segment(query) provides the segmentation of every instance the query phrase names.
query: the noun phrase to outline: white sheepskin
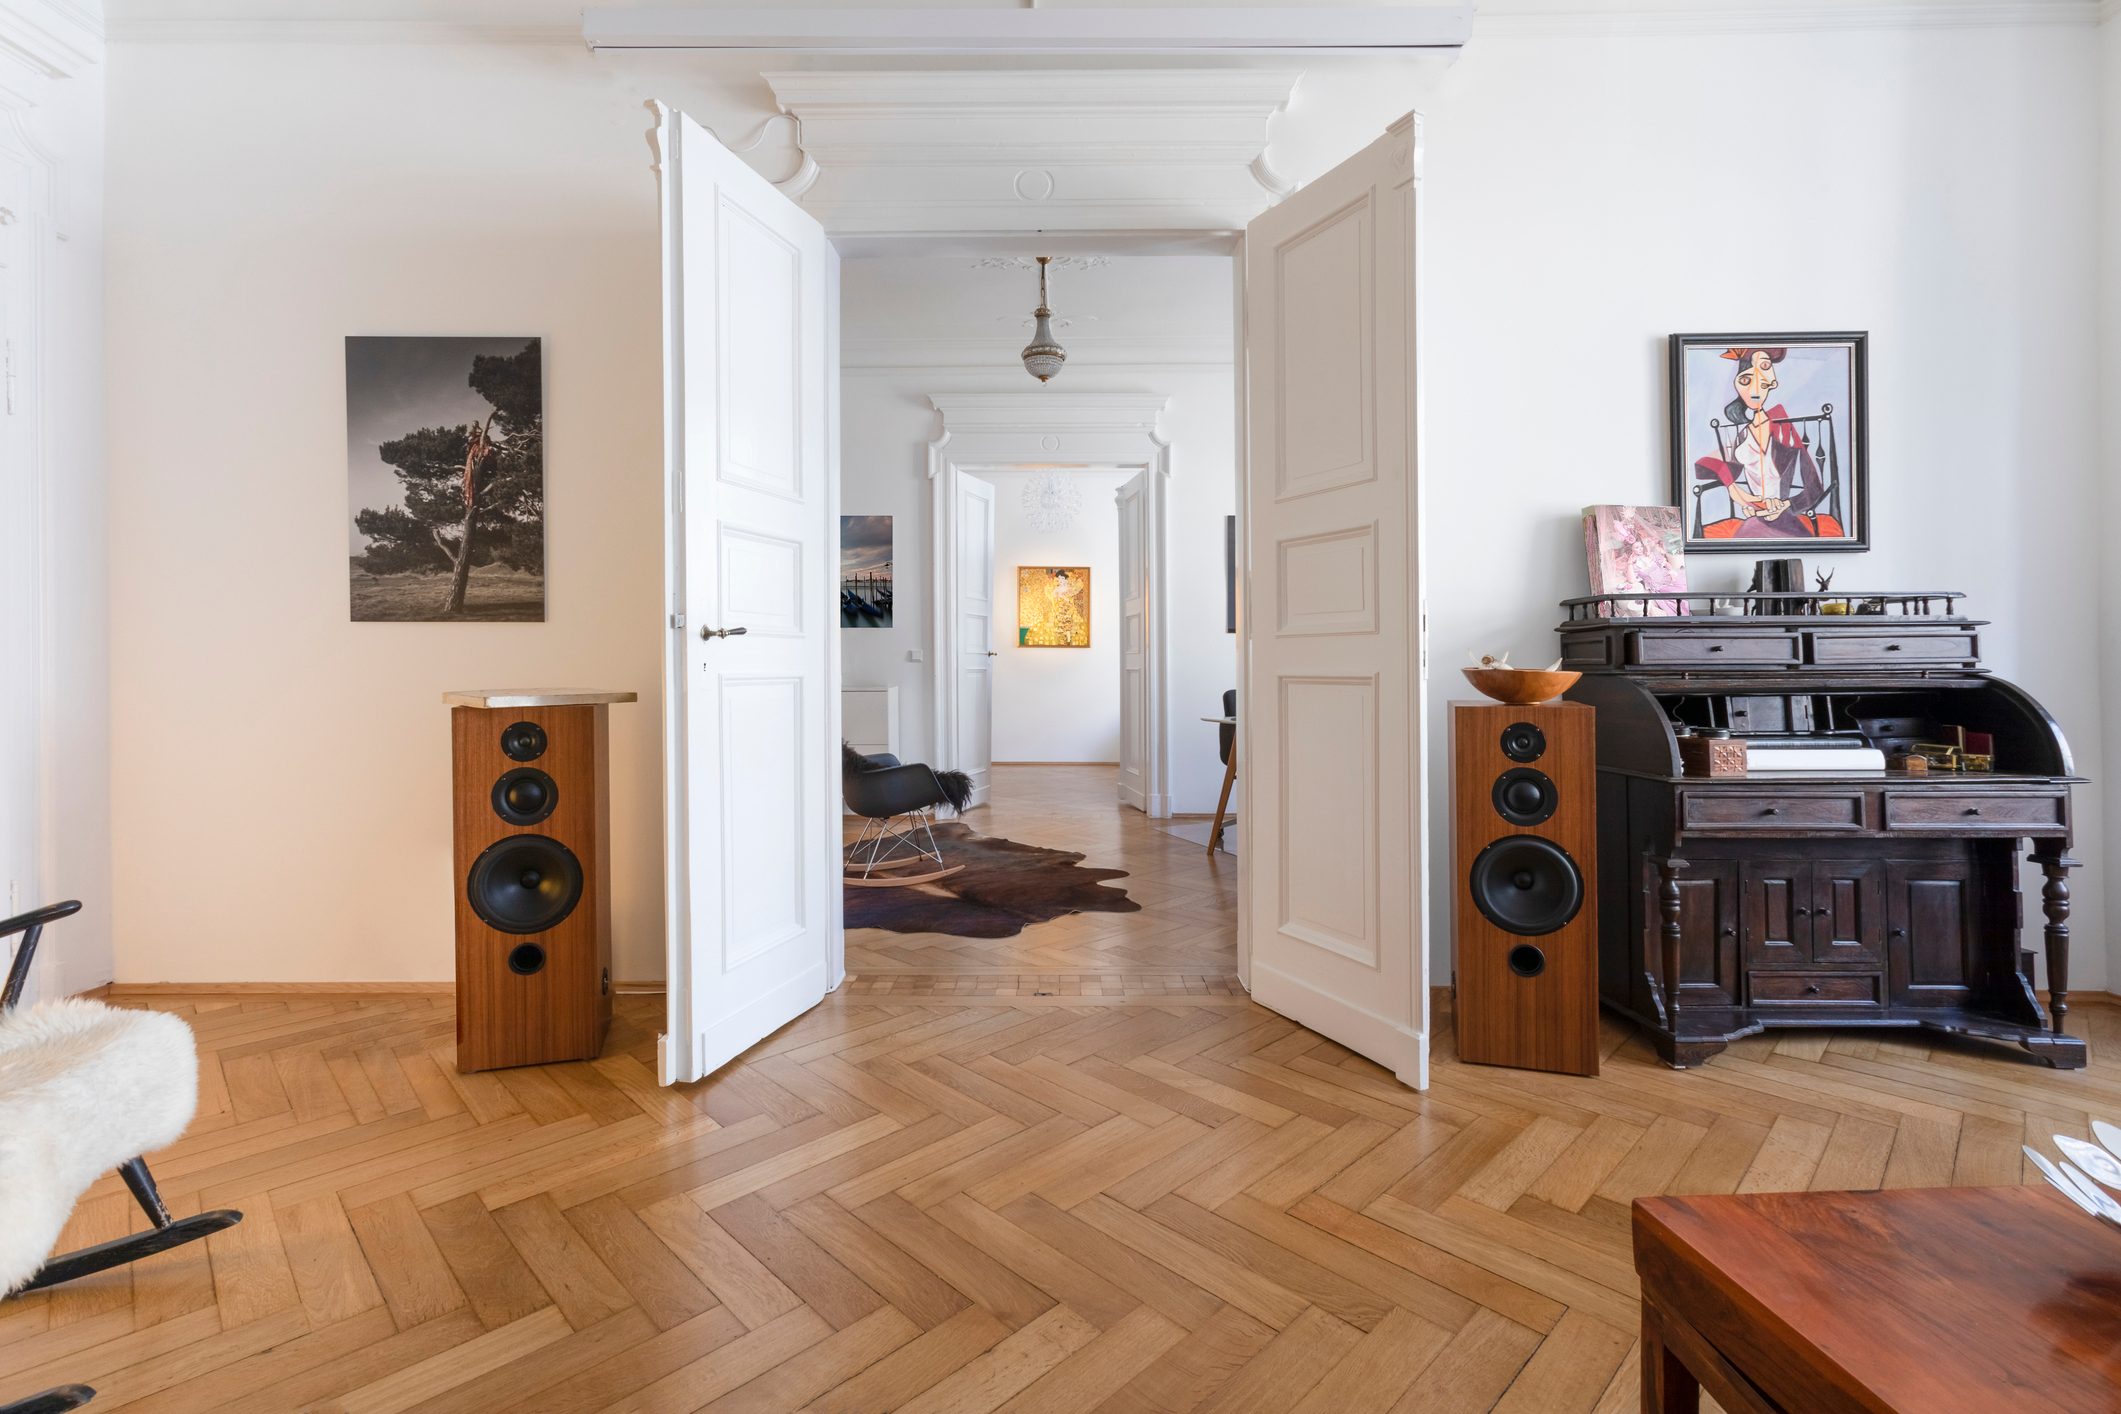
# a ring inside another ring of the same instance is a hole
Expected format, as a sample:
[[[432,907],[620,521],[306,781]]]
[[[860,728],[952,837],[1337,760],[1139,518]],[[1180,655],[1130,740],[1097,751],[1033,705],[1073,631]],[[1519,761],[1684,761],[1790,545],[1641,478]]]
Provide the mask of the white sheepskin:
[[[12,1292],[36,1273],[51,1253],[76,1202],[96,1179],[126,1160],[166,1147],[181,1136],[194,1114],[197,1091],[197,1059],[191,1029],[179,1018],[168,1014],[115,1008],[92,1000],[60,1000],[0,1014],[0,1292]]]

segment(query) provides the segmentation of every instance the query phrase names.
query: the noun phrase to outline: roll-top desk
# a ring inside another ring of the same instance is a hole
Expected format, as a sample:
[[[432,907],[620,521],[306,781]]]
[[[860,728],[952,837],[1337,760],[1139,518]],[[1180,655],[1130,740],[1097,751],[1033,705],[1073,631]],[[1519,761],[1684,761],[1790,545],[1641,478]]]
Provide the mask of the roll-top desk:
[[[1600,986],[1603,1003],[1645,1026],[1667,1064],[1697,1065],[1737,1038],[1774,1027],[1925,1027],[2015,1044],[2057,1068],[2084,1065],[2085,1043],[2065,1033],[2073,766],[2056,722],[2028,693],[1980,668],[1983,622],[1957,615],[1958,593],[1779,594],[1595,597],[1564,601],[1563,664],[1585,674],[1565,696],[1597,709]],[[1900,746],[1957,728],[1992,738],[1991,771],[1818,770],[1703,777],[1683,774],[1680,730],[1724,730],[1768,745]],[[2050,1005],[2035,994],[2032,953],[2021,946],[2020,855],[2028,850],[2046,879],[2041,892]]]

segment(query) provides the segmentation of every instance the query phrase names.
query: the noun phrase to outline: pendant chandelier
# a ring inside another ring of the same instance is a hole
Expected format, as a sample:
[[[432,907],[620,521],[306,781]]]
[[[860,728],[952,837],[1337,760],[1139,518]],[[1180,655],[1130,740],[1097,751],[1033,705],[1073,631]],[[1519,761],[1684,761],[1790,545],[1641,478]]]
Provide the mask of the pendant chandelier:
[[[1043,384],[1061,370],[1066,358],[1065,352],[1055,341],[1050,325],[1052,314],[1047,297],[1047,268],[1051,257],[1042,255],[1036,258],[1039,267],[1040,285],[1039,305],[1034,312],[1036,324],[1032,341],[1022,352],[1021,357],[1026,371]]]

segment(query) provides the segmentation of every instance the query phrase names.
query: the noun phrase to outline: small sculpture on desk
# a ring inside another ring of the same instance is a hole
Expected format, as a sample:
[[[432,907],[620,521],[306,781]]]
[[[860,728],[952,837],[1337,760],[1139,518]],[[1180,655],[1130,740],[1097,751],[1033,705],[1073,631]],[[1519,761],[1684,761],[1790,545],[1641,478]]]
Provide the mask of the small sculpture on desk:
[[[1820,600],[1817,604],[1817,612],[1823,615],[1836,616],[1845,616],[1851,613],[1851,602],[1845,598],[1838,600]],[[1813,572],[1818,592],[1823,595],[1829,593],[1834,573],[1832,569]]]

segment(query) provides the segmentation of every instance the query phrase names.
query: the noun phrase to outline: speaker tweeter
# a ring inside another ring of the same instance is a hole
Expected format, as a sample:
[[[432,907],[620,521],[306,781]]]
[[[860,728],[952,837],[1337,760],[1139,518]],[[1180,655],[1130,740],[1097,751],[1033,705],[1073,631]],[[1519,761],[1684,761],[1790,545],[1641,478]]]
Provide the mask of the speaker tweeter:
[[[1516,721],[1503,728],[1500,740],[1500,748],[1505,756],[1513,762],[1528,763],[1538,760],[1546,750],[1546,737],[1540,727],[1530,722]]]
[[[543,727],[531,721],[517,721],[504,728],[501,738],[501,750],[511,761],[526,762],[536,760],[544,754],[548,745],[548,737]]]

